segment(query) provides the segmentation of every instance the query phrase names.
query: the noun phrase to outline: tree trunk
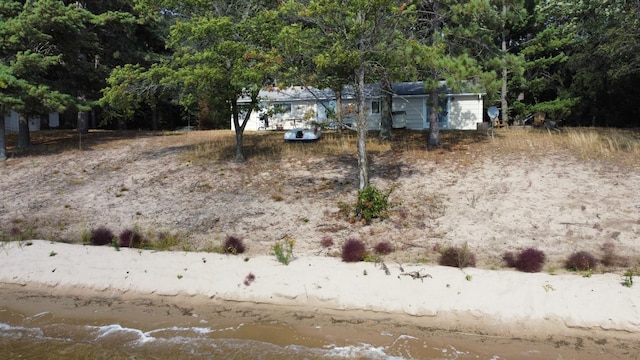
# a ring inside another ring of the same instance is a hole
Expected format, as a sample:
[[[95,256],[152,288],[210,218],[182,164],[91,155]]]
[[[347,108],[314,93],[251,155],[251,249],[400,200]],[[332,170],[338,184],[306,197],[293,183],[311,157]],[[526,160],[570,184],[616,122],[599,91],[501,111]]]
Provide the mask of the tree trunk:
[[[84,111],[79,111],[77,115],[77,129],[80,134],[88,134],[89,130],[88,112]]]
[[[507,96],[508,92],[507,85],[508,78],[507,59],[506,29],[505,21],[507,14],[507,5],[503,3],[503,30],[501,46],[503,63],[502,76],[501,99],[502,126],[508,126],[508,103]]]
[[[30,147],[31,145],[29,128],[28,119],[29,117],[20,112],[19,117],[19,123],[18,148],[21,149],[25,149]]]
[[[5,117],[4,113],[0,110],[0,162],[5,161],[7,157],[6,154],[6,147],[5,126]]]
[[[92,109],[91,111],[91,115],[90,128],[95,129],[97,128],[97,117],[95,109]]]
[[[159,112],[156,106],[154,106],[152,110],[152,129],[153,131],[157,131],[158,129],[158,124]]]
[[[381,108],[380,110],[381,122],[380,133],[379,138],[386,140],[392,140],[392,128],[393,124],[392,109],[392,98],[393,94],[392,85],[389,77],[385,74],[381,81],[381,92],[380,97],[381,101],[380,104]]]
[[[336,97],[336,116],[337,126],[338,132],[342,132],[344,124],[343,119],[342,95],[342,90],[336,90],[335,92],[334,90]]]
[[[358,143],[358,158],[359,180],[359,189],[361,190],[365,188],[369,185],[368,162],[366,148],[367,122],[365,108],[365,67],[362,63],[356,72],[357,83],[356,86],[356,92],[358,100],[358,116],[357,121]]]
[[[232,114],[234,123],[236,142],[236,151],[235,162],[244,162],[245,158],[243,154],[243,135],[244,129],[246,125],[246,120],[240,125],[239,118],[239,111],[237,103],[237,100],[233,100],[231,104],[232,110]],[[250,115],[251,111],[249,111],[245,119],[247,119]]]
[[[429,133],[428,146],[440,146],[439,137],[439,89],[433,89],[430,94],[429,103],[431,110],[429,114]]]

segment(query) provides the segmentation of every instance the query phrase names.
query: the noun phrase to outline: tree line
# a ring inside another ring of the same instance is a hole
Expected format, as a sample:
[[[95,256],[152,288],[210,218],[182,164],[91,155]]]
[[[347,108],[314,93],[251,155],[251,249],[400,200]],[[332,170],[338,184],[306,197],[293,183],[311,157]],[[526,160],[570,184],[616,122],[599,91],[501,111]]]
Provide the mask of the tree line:
[[[3,1],[0,5],[0,113],[12,109],[20,114],[19,148],[29,147],[28,116],[53,112],[63,113],[63,124],[85,133],[91,127],[161,129],[189,122],[203,128],[229,128],[230,119],[235,123],[237,146],[236,159],[242,161],[242,135],[250,114],[259,107],[258,90],[267,87],[295,85],[331,88],[338,95],[345,86],[352,86],[363,109],[365,83],[381,83],[382,138],[391,138],[391,83],[402,81],[423,81],[432,107],[438,107],[441,81],[454,90],[474,88],[486,93],[485,107],[496,106],[501,109],[501,122],[517,122],[538,111],[552,119],[579,126],[638,126],[640,115],[638,81],[640,77],[640,2],[625,0],[390,0],[181,0],[90,1],[28,0],[24,1]],[[359,132],[360,183],[368,183],[364,143],[365,131]],[[439,145],[438,121],[430,121],[429,144]],[[0,158],[5,158],[4,117],[0,116]],[[253,100],[247,105],[237,103],[240,96]],[[357,123],[364,129],[364,112],[360,112]]]

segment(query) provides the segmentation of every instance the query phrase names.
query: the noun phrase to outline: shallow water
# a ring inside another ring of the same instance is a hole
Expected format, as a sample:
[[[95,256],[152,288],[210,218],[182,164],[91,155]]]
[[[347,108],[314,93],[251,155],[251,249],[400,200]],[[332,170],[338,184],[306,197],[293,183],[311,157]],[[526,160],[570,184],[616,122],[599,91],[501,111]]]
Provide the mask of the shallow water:
[[[419,338],[410,335],[385,333],[379,335],[389,338],[386,345],[375,345],[361,342],[341,344],[337,341],[333,341],[318,327],[316,334],[309,334],[310,330],[297,332],[293,327],[283,324],[239,324],[235,326],[217,326],[207,321],[200,326],[188,327],[172,326],[147,330],[115,324],[65,323],[45,312],[23,319],[21,314],[9,313],[5,310],[0,323],[0,358],[5,359],[218,359],[416,359],[501,359],[497,356],[484,356],[450,346],[443,347],[430,344],[427,337]]]
[[[445,331],[429,327],[429,319],[423,319],[419,325],[408,325],[384,314],[374,320],[369,314],[350,311],[331,314],[316,311],[232,303],[223,304],[210,301],[193,303],[186,299],[160,297],[124,299],[118,297],[59,294],[0,285],[0,359],[294,359],[426,359],[485,359],[489,360],[516,359],[637,359],[640,352],[640,342],[593,336],[565,337],[549,335],[542,341],[537,341]]]

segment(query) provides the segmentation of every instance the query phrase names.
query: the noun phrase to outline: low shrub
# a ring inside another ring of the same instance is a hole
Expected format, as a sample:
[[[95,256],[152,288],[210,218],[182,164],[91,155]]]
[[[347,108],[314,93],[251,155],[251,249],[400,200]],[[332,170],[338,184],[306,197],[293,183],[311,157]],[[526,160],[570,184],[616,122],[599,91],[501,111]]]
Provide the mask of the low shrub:
[[[273,252],[279,262],[285,265],[289,264],[293,257],[293,249],[295,244],[295,240],[287,236],[284,238],[284,243],[278,242],[273,246]]]
[[[334,242],[331,236],[326,235],[321,239],[321,243],[320,243],[322,247],[326,248],[330,247],[334,245]]]
[[[158,233],[157,237],[151,245],[155,250],[169,250],[183,243],[185,239],[181,233],[177,232],[161,231],[163,232]]]
[[[392,245],[388,242],[381,242],[377,244],[376,244],[374,248],[374,252],[377,254],[382,255],[386,255],[392,253],[394,250]]]
[[[224,253],[237,254],[243,253],[245,251],[245,247],[243,241],[240,239],[232,236],[228,236],[224,243],[223,250]]]
[[[119,240],[118,244],[120,247],[141,248],[143,244],[142,236],[138,232],[131,229],[124,229],[119,235]]]
[[[391,206],[388,200],[388,198],[393,189],[392,187],[387,193],[383,192],[374,186],[370,185],[365,188],[358,191],[357,201],[355,209],[356,215],[368,222],[375,218],[384,218],[388,217],[388,210]]]
[[[593,255],[588,252],[584,251],[574,252],[566,261],[565,264],[565,268],[569,270],[578,271],[584,271],[593,270],[596,268],[598,261]]]
[[[615,250],[615,246],[612,242],[608,242],[602,245],[602,250],[604,254],[600,261],[601,264],[607,267],[625,267],[629,266],[629,259],[626,257],[618,255]]]
[[[355,239],[348,239],[344,244],[342,248],[342,260],[345,262],[358,262],[363,260],[366,254],[366,249],[364,244],[362,241]]]
[[[475,256],[469,249],[467,243],[462,247],[448,247],[441,251],[441,256],[439,261],[439,265],[446,266],[462,268],[469,267],[474,267],[476,263]]]
[[[245,286],[248,286],[255,281],[256,277],[255,276],[251,271],[245,278],[243,282]]]
[[[505,263],[507,267],[514,268],[516,267],[517,257],[515,253],[513,252],[505,252],[502,257],[502,258]]]
[[[99,227],[91,231],[90,240],[90,244],[98,246],[108,245],[112,243],[114,238],[113,232],[109,229],[105,227]]]
[[[545,254],[540,250],[533,248],[529,248],[520,252],[517,256],[514,266],[519,271],[531,273],[536,272],[540,272],[546,260]]]

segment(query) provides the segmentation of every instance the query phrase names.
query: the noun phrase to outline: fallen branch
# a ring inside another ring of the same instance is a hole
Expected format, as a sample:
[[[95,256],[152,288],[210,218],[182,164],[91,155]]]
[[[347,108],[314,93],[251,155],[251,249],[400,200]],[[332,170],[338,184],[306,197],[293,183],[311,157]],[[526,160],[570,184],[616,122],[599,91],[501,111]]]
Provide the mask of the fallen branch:
[[[399,275],[408,276],[409,276],[413,278],[414,279],[420,279],[422,282],[424,278],[431,278],[433,277],[429,274],[421,274],[420,271],[414,271],[410,272],[404,272]]]

